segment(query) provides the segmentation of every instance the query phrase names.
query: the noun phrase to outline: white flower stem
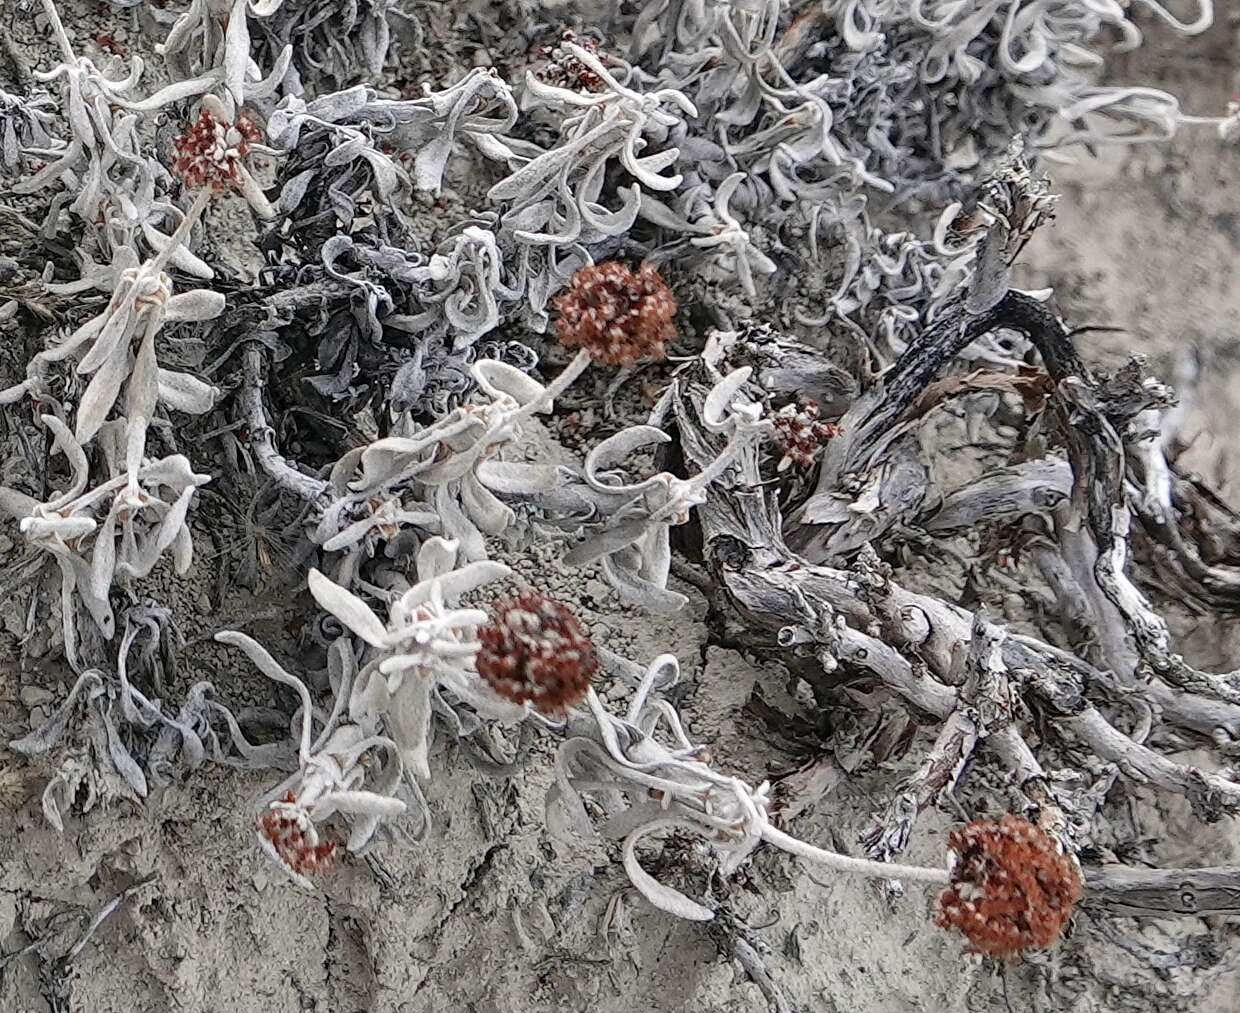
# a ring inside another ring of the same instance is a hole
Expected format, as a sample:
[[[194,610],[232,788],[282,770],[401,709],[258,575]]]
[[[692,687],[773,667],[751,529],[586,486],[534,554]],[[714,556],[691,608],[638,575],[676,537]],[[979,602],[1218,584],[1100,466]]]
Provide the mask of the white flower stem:
[[[704,488],[720,476],[745,447],[754,441],[762,439],[769,427],[760,425],[739,426],[720,453],[709,465],[696,475],[692,476],[690,480],[698,490]]]
[[[212,196],[210,188],[204,186],[198,190],[193,203],[172,235],[163,250],[159,252],[152,262],[152,267],[159,272],[169,260],[178,247],[185,241],[194,225],[201,216]]]
[[[947,886],[950,880],[947,869],[888,863],[848,856],[812,846],[767,824],[762,829],[762,840],[790,854],[807,859],[839,872],[880,879],[920,882],[935,886]]]
[[[72,64],[76,64],[76,55],[66,33],[54,2],[54,0],[42,0],[42,5],[52,27],[53,33],[64,54],[66,62]]]
[[[592,361],[587,350],[581,350],[565,368],[545,389],[540,395],[523,406],[509,418],[511,422],[518,423],[553,403],[554,399],[564,392],[572,383],[584,373]]]

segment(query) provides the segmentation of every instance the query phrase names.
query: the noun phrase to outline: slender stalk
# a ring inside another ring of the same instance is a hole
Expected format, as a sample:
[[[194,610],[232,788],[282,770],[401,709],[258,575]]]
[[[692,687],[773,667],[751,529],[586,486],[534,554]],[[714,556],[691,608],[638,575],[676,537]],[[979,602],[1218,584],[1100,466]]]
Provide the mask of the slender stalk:
[[[935,886],[947,886],[950,880],[947,869],[889,863],[857,858],[822,849],[808,844],[778,830],[768,824],[762,828],[762,839],[786,852],[812,861],[840,872],[865,876],[870,878],[919,882]]]
[[[557,377],[549,384],[541,395],[523,406],[509,418],[510,423],[520,423],[545,407],[549,407],[557,397],[585,372],[592,360],[587,351],[581,350]]]
[[[64,55],[66,62],[76,64],[76,55],[65,31],[57,9],[53,0],[42,0],[43,9],[49,20],[55,37]]]
[[[197,192],[193,203],[180,222],[162,251],[158,252],[151,262],[152,268],[157,272],[162,270],[178,247],[185,241],[194,225],[199,219],[213,195],[209,187],[202,187]]]
[[[738,426],[726,446],[711,464],[689,480],[699,489],[704,488],[721,475],[744,448],[751,443],[762,439],[770,427],[770,423],[764,423],[759,426]]]

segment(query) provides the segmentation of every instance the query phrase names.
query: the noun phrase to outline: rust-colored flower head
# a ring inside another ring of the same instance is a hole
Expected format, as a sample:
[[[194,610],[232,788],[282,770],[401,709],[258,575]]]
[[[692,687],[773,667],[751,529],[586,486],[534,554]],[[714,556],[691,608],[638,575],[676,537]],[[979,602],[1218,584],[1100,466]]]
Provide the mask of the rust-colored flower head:
[[[567,28],[562,31],[559,45],[541,47],[540,54],[546,63],[534,71],[535,76],[543,82],[558,87],[581,92],[597,92],[603,90],[603,79],[563,44],[571,43],[592,54],[598,53],[598,41],[590,36],[578,34]]]
[[[530,588],[498,601],[494,607],[492,620],[477,632],[481,647],[476,658],[476,668],[480,676],[500,695],[518,704],[530,703],[544,714],[559,714],[585,697],[599,665],[592,643],[569,609]]]
[[[1058,940],[1084,887],[1074,860],[1061,853],[1054,839],[1031,822],[1006,813],[1000,822],[974,821],[949,833],[948,846],[955,856],[950,885],[939,895],[936,922],[940,927],[957,929],[969,940],[971,950],[997,957],[1010,957],[1028,949],[1049,947]]]
[[[784,453],[777,470],[782,471],[792,465],[802,468],[810,467],[825,441],[838,435],[840,429],[833,423],[819,421],[819,405],[811,399],[798,404],[787,404],[773,415],[775,441]]]
[[[233,124],[221,121],[207,109],[203,109],[198,119],[174,143],[176,155],[171,171],[188,187],[195,188],[206,186],[217,192],[234,188],[239,180],[241,161],[248,152],[250,144],[257,142],[261,137],[261,131],[245,113],[240,114]]]
[[[282,797],[280,807],[269,808],[259,819],[259,831],[271,846],[277,858],[296,874],[307,877],[329,873],[334,866],[337,844],[333,842],[317,843],[317,835],[307,827],[305,817],[295,809],[296,797],[291,790]]]
[[[570,280],[568,290],[554,301],[558,312],[557,331],[560,341],[568,347],[585,349],[595,362],[616,366],[631,366],[641,358],[662,359],[665,355],[665,343],[675,335],[674,318],[677,300],[653,264],[643,262],[636,271],[619,262],[610,261],[577,270]]]

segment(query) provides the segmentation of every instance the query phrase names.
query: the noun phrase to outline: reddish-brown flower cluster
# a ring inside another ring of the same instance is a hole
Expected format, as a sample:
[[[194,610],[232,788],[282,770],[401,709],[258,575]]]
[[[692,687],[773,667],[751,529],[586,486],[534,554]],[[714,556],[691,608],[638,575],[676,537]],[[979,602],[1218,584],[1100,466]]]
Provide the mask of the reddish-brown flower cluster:
[[[997,957],[1011,957],[1027,949],[1049,947],[1057,941],[1084,887],[1073,859],[1061,853],[1052,837],[1031,822],[1006,813],[1000,822],[975,821],[949,833],[948,846],[957,855],[950,886],[939,896],[936,922],[941,928],[957,928],[969,941],[973,951]]]
[[[784,453],[778,467],[781,472],[793,464],[804,469],[811,466],[824,441],[838,435],[840,430],[834,423],[819,421],[819,405],[814,400],[807,400],[798,405],[790,403],[774,414],[775,441]]]
[[[496,602],[492,621],[479,630],[480,650],[476,659],[477,672],[498,694],[519,704],[530,703],[543,714],[558,714],[584,699],[599,665],[592,643],[572,613],[564,606],[533,590],[528,589]]]
[[[271,844],[279,858],[294,872],[304,877],[328,873],[333,867],[337,846],[335,842],[312,845],[306,840],[296,817],[287,810],[269,809],[259,820],[259,830]],[[295,803],[297,797],[290,790],[280,801],[287,803]]]
[[[677,306],[674,295],[656,268],[651,263],[642,263],[636,272],[620,262],[611,261],[578,269],[570,280],[568,290],[554,301],[559,314],[556,333],[567,347],[585,349],[595,362],[616,366],[630,366],[642,358],[662,359],[665,355],[665,343],[675,335],[674,318]]]
[[[218,192],[233,188],[237,183],[242,158],[248,153],[250,144],[257,142],[261,137],[261,132],[254,122],[243,112],[232,124],[218,120],[208,110],[203,110],[198,120],[174,141],[176,156],[172,167],[174,174],[189,188],[207,186]]]
[[[562,31],[560,44],[540,47],[540,55],[546,63],[534,71],[536,78],[550,85],[576,91],[597,92],[603,89],[603,79],[562,44],[571,43],[595,55],[599,49],[597,40],[589,36],[579,36],[569,28]]]

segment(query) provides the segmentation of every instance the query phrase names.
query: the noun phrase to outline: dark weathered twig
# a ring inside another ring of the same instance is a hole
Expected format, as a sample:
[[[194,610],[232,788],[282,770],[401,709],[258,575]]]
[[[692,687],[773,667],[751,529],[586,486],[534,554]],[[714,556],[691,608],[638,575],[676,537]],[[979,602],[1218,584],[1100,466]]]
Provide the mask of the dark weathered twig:
[[[1193,869],[1143,869],[1115,865],[1087,868],[1084,904],[1120,915],[1154,917],[1168,917],[1221,915],[1233,917],[1240,914],[1240,867],[1224,867]]]
[[[778,507],[762,489],[756,450],[751,448],[734,461],[730,488],[721,480],[699,511],[707,562],[739,609],[786,647],[803,646],[823,662],[825,673],[842,661],[867,671],[920,709],[944,719],[959,705],[951,684],[960,684],[975,617],[966,610],[901,588],[863,553],[852,572],[811,565],[790,551],[779,536]],[[1054,729],[1069,734],[1127,776],[1186,796],[1202,819],[1211,820],[1240,811],[1240,783],[1171,761],[1119,731],[1086,697],[1086,685],[1107,686],[1110,682],[1083,663],[1031,638],[1006,638],[1001,649],[1002,664],[1012,673],[1013,684],[1032,705],[1055,715]],[[708,380],[694,381],[691,369],[681,371],[672,395],[681,445],[692,466],[701,467],[718,452],[713,439],[702,429],[699,413]],[[1037,302],[1021,297],[999,303],[1013,308],[1013,323],[1048,328],[1037,340],[1059,372],[1080,365],[1073,352],[1062,347],[1067,331]],[[911,655],[925,663],[920,673],[908,659]],[[1110,426],[1099,410],[1090,417]]]
[[[248,428],[249,445],[264,470],[278,486],[308,501],[319,501],[327,490],[327,482],[297,470],[279,452],[274,443],[274,433],[267,420],[262,398],[263,386],[263,346],[250,342],[243,349],[243,381],[238,395],[240,410]]]

